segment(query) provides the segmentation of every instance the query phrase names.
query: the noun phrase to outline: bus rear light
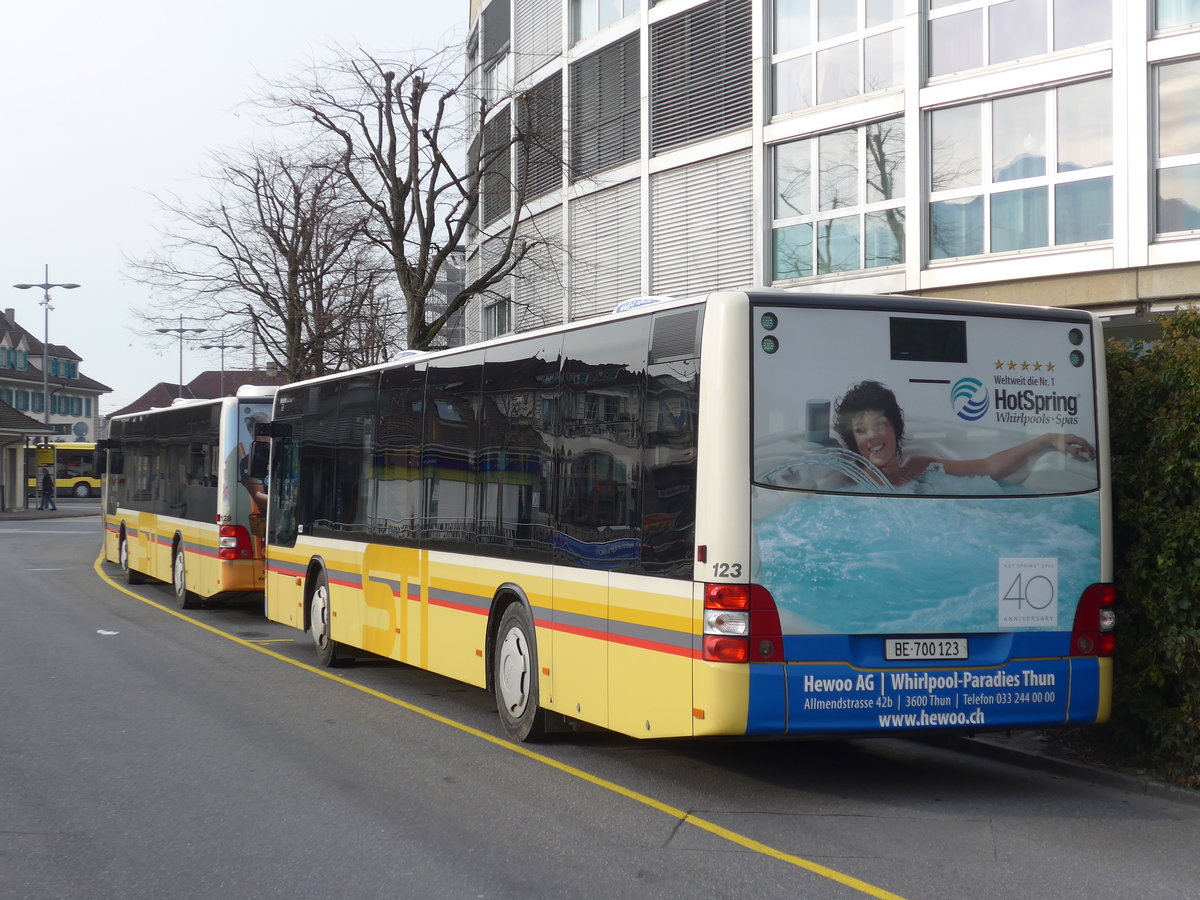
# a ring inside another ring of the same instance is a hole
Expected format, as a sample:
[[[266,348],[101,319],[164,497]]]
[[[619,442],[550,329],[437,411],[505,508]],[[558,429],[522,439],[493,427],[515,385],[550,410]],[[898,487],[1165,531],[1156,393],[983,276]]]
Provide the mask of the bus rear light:
[[[705,609],[704,634],[714,634],[743,636],[748,635],[750,619],[748,612],[744,612],[724,610],[711,610]]]
[[[705,609],[746,610],[750,609],[751,601],[751,586],[739,584],[708,584],[705,588]]]
[[[1116,614],[1114,609],[1116,594],[1114,585],[1095,583],[1085,589],[1078,604],[1074,621],[1071,643],[1071,656],[1111,656],[1115,650],[1115,636]]]
[[[702,658],[708,661],[744,663],[754,661],[781,661],[783,657],[783,644],[778,613],[775,602],[769,591],[759,585],[731,584],[709,584],[704,587],[704,634]]]
[[[704,639],[703,650],[703,658],[707,661],[741,663],[749,662],[749,646],[746,638],[735,638],[706,635]]]
[[[248,559],[253,557],[253,546],[248,530],[243,526],[221,525],[219,531],[219,542],[218,557],[222,560]]]

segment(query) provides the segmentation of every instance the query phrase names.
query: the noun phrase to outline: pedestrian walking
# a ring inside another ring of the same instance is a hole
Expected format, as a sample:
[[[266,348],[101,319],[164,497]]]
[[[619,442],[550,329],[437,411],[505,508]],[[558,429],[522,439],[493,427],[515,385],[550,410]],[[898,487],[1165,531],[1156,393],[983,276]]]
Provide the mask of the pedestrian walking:
[[[47,468],[43,467],[41,471],[41,490],[38,510],[56,510],[56,504],[54,496],[55,492],[55,480]]]

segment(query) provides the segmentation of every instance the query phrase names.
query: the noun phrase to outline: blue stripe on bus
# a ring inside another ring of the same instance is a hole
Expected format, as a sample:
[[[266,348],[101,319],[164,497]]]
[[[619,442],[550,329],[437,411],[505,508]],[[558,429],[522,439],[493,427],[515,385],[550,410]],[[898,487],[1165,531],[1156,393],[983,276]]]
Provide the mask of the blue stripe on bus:
[[[1101,705],[1101,665],[1096,658],[1027,658],[992,667],[977,667],[963,661],[947,661],[915,668],[911,663],[902,668],[864,669],[841,662],[780,664],[774,663],[751,664],[746,734],[791,733],[880,733],[961,728],[989,729],[1095,723]]]
[[[1072,723],[1090,723],[1095,721],[1100,708],[1100,663],[1098,658],[1080,658],[1071,659],[1071,694],[1067,720]]]
[[[774,663],[758,663],[749,665],[750,673],[749,696],[746,734],[781,734],[787,731],[787,702],[785,665]]]

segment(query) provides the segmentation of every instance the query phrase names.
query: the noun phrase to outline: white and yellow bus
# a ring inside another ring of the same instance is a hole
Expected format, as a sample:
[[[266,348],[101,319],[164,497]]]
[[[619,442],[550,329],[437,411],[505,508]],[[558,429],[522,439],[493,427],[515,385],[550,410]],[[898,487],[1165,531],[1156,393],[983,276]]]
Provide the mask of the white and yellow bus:
[[[212,598],[263,590],[266,495],[262,480],[251,478],[246,467],[257,424],[268,422],[274,388],[243,386],[235,397],[179,402],[172,406],[114,417],[109,423],[109,438],[100,444],[106,452],[102,499],[105,528],[105,557],[120,565],[128,583],[137,584],[149,578],[172,583],[177,604],[186,609]]]
[[[40,492],[41,472],[44,467],[54,474],[57,497],[73,496],[79,498],[97,497],[100,493],[100,483],[96,462],[96,446],[94,442],[58,442],[42,444],[26,448],[26,471],[28,475],[27,487],[30,496],[35,496]]]
[[[638,737],[764,734],[870,734],[1036,727],[1103,721],[1110,711],[1113,635],[1106,404],[1100,326],[1087,312],[905,297],[819,296],[761,290],[634,304],[614,315],[286,386],[274,397],[265,608],[270,619],[311,631],[320,662],[337,666],[364,650],[494,691],[502,723],[513,739],[534,740],[562,716]]]

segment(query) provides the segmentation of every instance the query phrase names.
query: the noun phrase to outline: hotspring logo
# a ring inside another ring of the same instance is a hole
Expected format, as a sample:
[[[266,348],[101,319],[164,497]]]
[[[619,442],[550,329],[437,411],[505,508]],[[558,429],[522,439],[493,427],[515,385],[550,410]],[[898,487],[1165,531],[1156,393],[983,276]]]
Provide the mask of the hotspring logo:
[[[951,405],[957,415],[964,420],[972,422],[979,420],[988,412],[990,404],[988,391],[980,380],[972,377],[964,377],[953,384],[951,391]]]

